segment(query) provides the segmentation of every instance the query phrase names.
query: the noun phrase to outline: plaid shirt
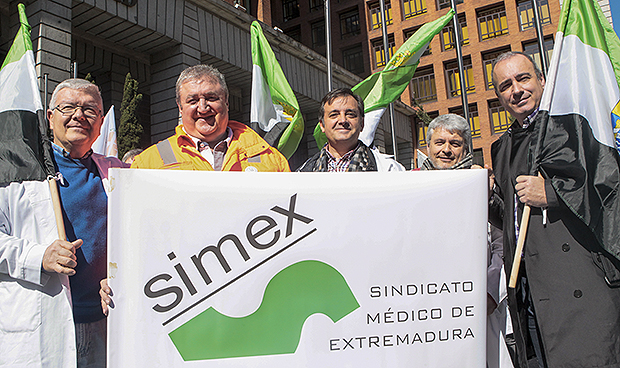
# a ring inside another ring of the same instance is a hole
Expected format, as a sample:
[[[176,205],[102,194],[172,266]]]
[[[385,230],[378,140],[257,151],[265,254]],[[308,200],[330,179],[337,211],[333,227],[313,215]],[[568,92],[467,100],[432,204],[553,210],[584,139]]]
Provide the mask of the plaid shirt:
[[[535,111],[524,119],[522,127],[525,128],[526,128],[531,124],[539,110],[539,108],[536,108]]]
[[[326,148],[325,150],[327,154],[328,162],[328,172],[346,172],[350,164],[355,151],[358,147],[360,143],[354,148],[348,152],[339,159],[335,158]]]

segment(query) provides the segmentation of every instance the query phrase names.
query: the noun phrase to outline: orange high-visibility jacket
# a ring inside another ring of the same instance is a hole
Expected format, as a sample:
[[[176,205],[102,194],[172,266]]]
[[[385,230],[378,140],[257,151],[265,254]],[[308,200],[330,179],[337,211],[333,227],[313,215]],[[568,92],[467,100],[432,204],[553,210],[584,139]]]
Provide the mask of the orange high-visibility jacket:
[[[222,171],[290,172],[290,168],[286,159],[281,153],[267,143],[255,132],[249,127],[239,122],[229,120],[228,125],[234,133],[225,156]],[[133,168],[156,169],[197,170],[206,170],[213,171],[213,167],[209,163],[200,153],[195,146],[193,141],[184,131],[181,126],[177,126],[175,135],[150,147],[136,157],[131,166]]]

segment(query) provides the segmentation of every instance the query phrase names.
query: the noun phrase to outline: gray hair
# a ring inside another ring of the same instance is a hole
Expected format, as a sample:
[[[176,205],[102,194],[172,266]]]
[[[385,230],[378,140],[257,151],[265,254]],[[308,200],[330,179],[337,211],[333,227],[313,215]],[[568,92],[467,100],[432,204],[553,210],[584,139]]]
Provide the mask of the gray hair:
[[[60,91],[65,88],[76,90],[80,90],[91,95],[96,98],[101,110],[101,113],[103,113],[103,102],[99,88],[96,84],[90,82],[84,79],[73,78],[71,79],[67,79],[57,85],[52,94],[50,102],[50,108],[52,109],[56,106],[56,102],[57,96]]]
[[[436,129],[441,128],[453,134],[456,133],[460,135],[463,139],[465,144],[465,154],[471,152],[472,148],[472,142],[470,126],[466,119],[459,115],[450,113],[448,114],[440,115],[430,122],[427,132],[427,142],[430,143],[433,134]]]
[[[494,72],[497,64],[503,61],[511,58],[515,56],[520,55],[526,57],[532,65],[534,69],[537,79],[542,80],[544,77],[541,70],[536,64],[531,56],[525,53],[518,51],[508,51],[501,54],[493,61],[491,74],[492,76],[492,83],[496,91],[498,87]]]
[[[138,155],[144,151],[144,150],[140,148],[136,148],[130,150],[125,153],[122,159],[122,162],[127,163],[129,163],[127,161],[131,159],[131,161]]]
[[[190,67],[189,67],[182,71],[176,82],[176,99],[177,103],[180,103],[180,86],[188,81],[201,80],[208,80],[212,82],[218,82],[224,91],[226,100],[228,99],[229,94],[224,75],[211,65],[200,64]]]

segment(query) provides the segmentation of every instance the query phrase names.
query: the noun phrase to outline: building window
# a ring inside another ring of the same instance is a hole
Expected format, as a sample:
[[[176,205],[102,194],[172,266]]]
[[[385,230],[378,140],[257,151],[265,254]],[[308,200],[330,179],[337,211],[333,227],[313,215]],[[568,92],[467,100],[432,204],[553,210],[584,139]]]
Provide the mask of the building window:
[[[438,10],[451,7],[451,1],[449,0],[436,0],[437,4],[437,8]]]
[[[454,32],[453,23],[451,22],[443,28],[441,35],[442,47],[443,51],[453,49],[455,46],[455,36]],[[467,25],[466,21],[465,14],[461,14],[458,16],[458,20],[460,31],[461,41],[462,39],[461,45],[469,45],[469,39]]]
[[[461,81],[457,61],[452,61],[445,64],[445,69],[447,78],[448,94],[449,97],[455,97],[461,95]],[[464,65],[465,83],[466,94],[474,93],[475,89],[471,57],[465,56],[463,61]]]
[[[380,12],[380,5],[378,2],[369,5],[371,24],[371,29],[377,29],[382,27],[381,17]],[[387,25],[392,24],[392,18],[391,3],[387,2],[385,4],[385,16]]]
[[[426,145],[426,136],[428,128],[428,126],[421,121],[418,124],[418,146],[421,147],[425,147]]]
[[[301,31],[300,26],[296,26],[296,27],[289,29],[284,32],[285,34],[293,39],[298,42],[301,42]]]
[[[312,24],[311,27],[312,42],[313,48],[314,48],[326,45],[325,24],[324,20],[322,20]]]
[[[418,103],[422,103],[437,100],[437,96],[433,66],[429,65],[428,67],[420,68],[415,72],[410,84],[411,98],[416,100]]]
[[[360,24],[359,13],[357,8],[340,15],[341,37],[343,38],[360,34]]]
[[[508,28],[505,7],[502,5],[490,9],[478,12],[478,22],[480,37],[481,41],[497,37],[508,33]]]
[[[477,105],[478,104],[474,103],[468,105],[468,109],[469,117],[468,122],[469,122],[471,134],[472,138],[476,138],[481,136],[480,123]],[[464,116],[464,114],[462,106],[458,106],[460,107],[450,108],[449,112],[457,115]]]
[[[418,147],[425,147],[427,144],[426,138],[427,134],[428,126],[425,124],[426,123],[416,116],[415,118],[415,122],[418,129],[417,128],[418,133],[417,138],[418,136]],[[432,119],[433,119],[439,116],[439,112],[438,111],[434,111],[432,112],[428,112],[427,115]]]
[[[449,0],[436,0],[436,2],[437,10],[438,10],[451,7],[451,1]],[[463,0],[456,0],[456,4],[462,4],[463,2]]]
[[[314,11],[323,10],[324,2],[324,0],[310,0],[310,11]]]
[[[343,55],[343,66],[348,70],[356,74],[360,74],[364,73],[363,49],[361,43],[356,46],[342,51]]]
[[[373,52],[374,58],[375,68],[379,68],[385,66],[387,62],[384,57],[385,56],[383,51],[384,49],[383,45],[383,41],[384,40],[380,39],[373,42]],[[394,39],[392,34],[388,38],[388,60],[391,58],[394,52],[395,44]]]
[[[473,104],[468,106],[469,112],[469,121],[471,132],[472,138],[480,137],[481,135],[480,127],[480,123],[478,111],[477,104]]]
[[[403,0],[403,16],[405,20],[427,12],[426,0]]]
[[[405,31],[404,34],[404,38],[406,42],[420,27],[416,27],[416,28],[409,30]],[[432,53],[431,46],[430,42],[426,49],[422,55],[422,56],[426,56]]]
[[[499,101],[500,100],[492,100],[488,102],[489,112],[489,118],[491,122],[492,130],[494,134],[500,133],[504,133],[511,124],[510,115],[505,110]]]
[[[520,25],[522,31],[531,28],[535,26],[533,9],[532,4],[530,0],[526,0],[518,2],[518,10]],[[538,6],[539,14],[541,25],[550,24],[551,20],[549,7],[548,0],[537,0]]]
[[[298,0],[283,0],[282,4],[283,8],[283,17],[284,21],[286,21],[299,17],[300,13],[299,12],[299,4]]]
[[[509,47],[498,50],[492,51],[487,53],[483,53],[482,56],[483,65],[485,77],[486,87],[487,90],[491,90],[494,89],[492,82],[492,66],[495,59],[500,55],[505,52],[511,51]]]
[[[537,41],[530,41],[532,42],[527,42],[523,44],[523,52],[531,57],[539,68],[542,69],[542,65],[541,60],[538,43]],[[547,55],[547,61],[550,62],[552,54],[554,45],[553,37],[548,37],[544,39],[544,45]]]

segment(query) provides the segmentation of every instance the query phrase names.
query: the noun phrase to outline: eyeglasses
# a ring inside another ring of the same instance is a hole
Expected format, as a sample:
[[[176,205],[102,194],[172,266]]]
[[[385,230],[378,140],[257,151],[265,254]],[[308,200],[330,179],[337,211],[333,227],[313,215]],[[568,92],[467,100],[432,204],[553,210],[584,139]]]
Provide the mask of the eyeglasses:
[[[65,104],[63,105],[59,105],[54,108],[60,112],[64,116],[72,116],[76,112],[78,108],[81,108],[83,114],[88,118],[94,118],[99,116],[100,114],[99,110],[93,107],[87,106],[77,106],[69,104]]]

